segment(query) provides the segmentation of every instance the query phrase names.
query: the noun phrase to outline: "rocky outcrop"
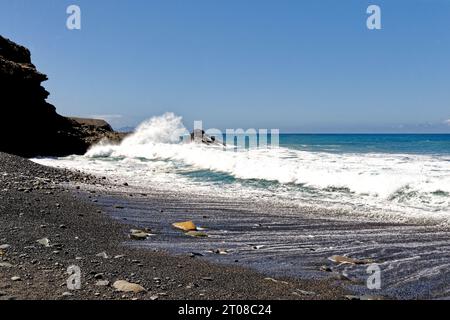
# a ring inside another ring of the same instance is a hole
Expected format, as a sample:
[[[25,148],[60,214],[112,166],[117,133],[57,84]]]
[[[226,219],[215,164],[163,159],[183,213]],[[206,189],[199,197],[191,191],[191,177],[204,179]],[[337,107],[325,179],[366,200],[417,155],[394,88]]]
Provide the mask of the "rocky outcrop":
[[[120,140],[122,135],[114,132],[106,122],[99,120],[71,118],[63,117],[57,113],[55,107],[46,101],[49,94],[41,84],[47,80],[47,75],[39,72],[32,63],[30,51],[26,48],[0,36],[0,151],[27,157],[44,156],[63,156],[73,154],[84,154],[91,145],[105,138],[113,140]]]
[[[208,145],[217,145],[224,146],[225,144],[216,140],[216,137],[207,135],[205,131],[199,129],[195,129],[191,134],[191,142],[200,143]]]

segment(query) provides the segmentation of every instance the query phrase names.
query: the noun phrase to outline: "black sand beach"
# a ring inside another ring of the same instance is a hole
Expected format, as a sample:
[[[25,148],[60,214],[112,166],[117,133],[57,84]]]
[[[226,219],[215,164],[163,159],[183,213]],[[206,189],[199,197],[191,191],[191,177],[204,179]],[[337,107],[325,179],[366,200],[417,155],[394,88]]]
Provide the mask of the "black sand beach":
[[[23,158],[0,153],[0,264],[0,299],[6,300],[13,299],[182,299],[344,299],[346,292],[336,280],[299,280],[292,278],[269,279],[264,275],[246,268],[220,265],[208,262],[188,252],[180,255],[172,255],[160,250],[145,248],[135,248],[123,244],[129,240],[128,235],[131,228],[144,227],[125,221],[119,222],[110,218],[107,212],[95,203],[97,194],[92,192],[90,200],[85,190],[95,187],[108,190],[108,181],[73,172],[43,167]],[[81,268],[82,276],[81,291],[68,291],[66,284],[68,277],[67,268],[74,264]],[[147,291],[136,294],[118,292],[111,285],[119,279],[142,285]],[[49,247],[37,242],[43,239],[49,239]]]

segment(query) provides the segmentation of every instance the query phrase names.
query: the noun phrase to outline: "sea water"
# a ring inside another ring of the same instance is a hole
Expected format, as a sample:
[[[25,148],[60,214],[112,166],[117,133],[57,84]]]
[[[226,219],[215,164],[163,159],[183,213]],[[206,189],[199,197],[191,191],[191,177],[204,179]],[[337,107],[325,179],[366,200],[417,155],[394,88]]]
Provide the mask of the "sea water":
[[[330,209],[343,210],[356,219],[361,218],[397,222],[407,221],[448,224],[450,220],[450,134],[280,134],[280,145],[263,148],[250,148],[238,150],[216,146],[180,142],[180,136],[187,132],[181,118],[173,114],[166,114],[146,121],[119,145],[101,144],[93,147],[83,156],[73,156],[55,159],[34,159],[40,164],[77,169],[102,176],[108,176],[140,187],[201,194],[218,195],[231,198],[262,199],[279,203]]]

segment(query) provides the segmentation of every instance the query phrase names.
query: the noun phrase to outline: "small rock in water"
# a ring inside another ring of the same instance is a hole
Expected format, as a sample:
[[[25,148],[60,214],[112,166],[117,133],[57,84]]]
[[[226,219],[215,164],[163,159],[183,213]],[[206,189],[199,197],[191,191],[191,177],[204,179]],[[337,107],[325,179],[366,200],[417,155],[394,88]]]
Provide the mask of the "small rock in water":
[[[262,249],[264,246],[265,245],[255,245],[257,246],[252,246],[253,249],[256,250]]]
[[[193,221],[187,221],[185,222],[173,223],[172,226],[177,229],[184,231],[197,231],[197,228]]]
[[[114,208],[119,209],[124,209],[124,206],[119,205],[115,205]]]
[[[320,270],[326,272],[331,272],[333,271],[330,267],[326,266],[322,266],[321,265]]]
[[[129,231],[131,232],[129,236],[131,239],[138,240],[146,240],[148,237],[154,235],[142,230],[137,230],[133,229]]]
[[[211,251],[216,254],[222,255],[226,255],[228,254],[228,250],[224,249],[218,249]]]
[[[367,259],[361,260],[363,259],[357,259],[351,258],[344,256],[335,255],[331,257],[330,256],[329,260],[336,263],[343,264],[356,264],[354,265],[368,264],[373,263],[373,260]]]
[[[197,231],[190,231],[185,234],[192,237],[197,237],[201,238],[208,237],[208,235],[206,233]]]
[[[190,257],[194,258],[197,257],[203,257],[204,255],[200,253],[196,252],[191,252],[190,255]]]

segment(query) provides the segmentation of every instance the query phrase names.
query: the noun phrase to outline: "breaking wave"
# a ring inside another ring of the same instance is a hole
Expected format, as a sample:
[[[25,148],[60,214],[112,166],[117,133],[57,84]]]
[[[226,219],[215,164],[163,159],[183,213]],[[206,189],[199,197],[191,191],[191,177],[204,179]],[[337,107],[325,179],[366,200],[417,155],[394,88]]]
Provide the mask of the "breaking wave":
[[[72,157],[56,160],[37,160],[42,163],[76,168],[99,174],[109,173],[123,177],[138,185],[144,185],[157,181],[159,185],[169,185],[173,188],[185,186],[203,188],[218,187],[222,194],[256,194],[288,201],[314,203],[315,205],[356,206],[361,211],[361,205],[374,210],[396,212],[403,217],[414,217],[435,218],[450,220],[450,162],[447,156],[370,153],[338,153],[314,152],[284,147],[235,151],[226,150],[222,147],[181,143],[179,137],[190,133],[183,125],[182,118],[168,112],[162,116],[153,118],[140,125],[132,135],[128,137],[119,145],[98,145],[91,148],[84,157]],[[212,182],[207,175],[222,174]],[[179,183],[175,184],[173,179],[178,179]],[[201,171],[202,175],[192,174]]]

